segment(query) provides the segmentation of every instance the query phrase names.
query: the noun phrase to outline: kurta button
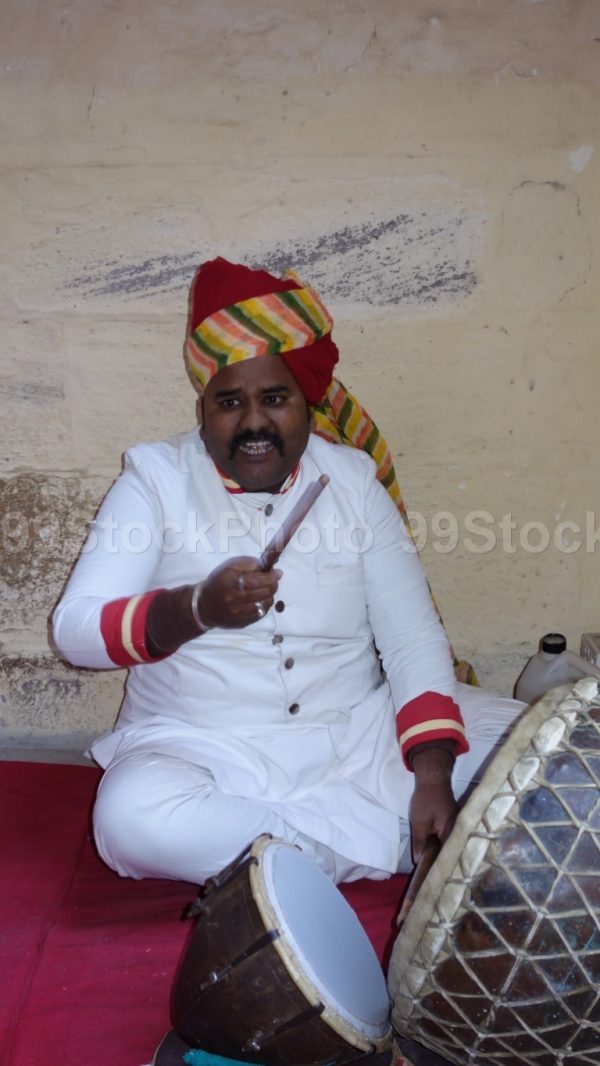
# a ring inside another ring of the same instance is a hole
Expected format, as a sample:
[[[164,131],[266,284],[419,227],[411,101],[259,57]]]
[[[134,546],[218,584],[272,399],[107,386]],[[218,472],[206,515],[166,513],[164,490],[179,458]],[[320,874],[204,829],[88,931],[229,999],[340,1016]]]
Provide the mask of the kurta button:
[[[298,713],[300,709],[300,705],[297,703],[293,703],[288,709],[290,714],[294,715]]]
[[[282,643],[284,638],[282,634],[275,634],[272,638],[272,643],[275,645],[280,644]]]
[[[283,601],[281,600],[280,600],[275,603],[275,609],[277,612],[281,612],[285,609],[285,605]]]
[[[290,669],[294,666],[294,659],[291,657],[285,660],[284,664],[285,668],[289,670]]]
[[[269,502],[264,509],[264,513],[266,516],[270,516],[273,512],[273,505]]]

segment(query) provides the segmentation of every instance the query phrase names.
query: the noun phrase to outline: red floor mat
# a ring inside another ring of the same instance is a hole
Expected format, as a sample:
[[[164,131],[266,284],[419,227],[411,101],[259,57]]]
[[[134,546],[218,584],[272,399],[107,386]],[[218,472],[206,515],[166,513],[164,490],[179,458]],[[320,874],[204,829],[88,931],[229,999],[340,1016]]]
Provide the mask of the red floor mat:
[[[116,877],[95,855],[89,834],[89,810],[100,772],[80,766],[1,762],[0,851],[0,1030],[5,1036],[0,1061],[4,1066],[145,1066],[169,1025],[168,1000],[175,967],[190,926],[177,920],[182,908],[195,896],[195,888],[180,882],[132,881]],[[343,889],[364,924],[381,958],[393,937],[393,920],[405,878],[394,878],[384,882],[358,882]]]

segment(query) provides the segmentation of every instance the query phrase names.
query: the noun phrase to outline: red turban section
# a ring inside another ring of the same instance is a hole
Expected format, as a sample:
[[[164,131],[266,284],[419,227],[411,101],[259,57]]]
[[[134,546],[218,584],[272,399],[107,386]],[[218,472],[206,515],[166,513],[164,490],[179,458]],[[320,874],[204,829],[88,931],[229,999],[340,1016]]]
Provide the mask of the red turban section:
[[[231,263],[221,256],[203,264],[196,273],[191,289],[188,334],[192,333],[205,319],[217,312],[251,298],[301,288],[302,284],[291,278],[277,278],[263,270],[253,270],[243,265]],[[299,384],[309,404],[320,403],[332,379],[333,371],[339,357],[338,349],[328,333],[309,346],[279,353],[281,358]]]

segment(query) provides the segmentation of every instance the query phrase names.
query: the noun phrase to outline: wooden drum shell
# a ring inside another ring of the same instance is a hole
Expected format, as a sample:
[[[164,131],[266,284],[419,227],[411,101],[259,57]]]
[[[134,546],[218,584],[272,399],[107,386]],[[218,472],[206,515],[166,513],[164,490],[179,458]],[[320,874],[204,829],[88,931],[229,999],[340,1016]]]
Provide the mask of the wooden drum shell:
[[[275,923],[265,923],[265,901],[257,902],[256,874],[253,881],[253,865],[265,838],[260,838],[252,847],[251,856],[239,864],[229,879],[208,894],[176,976],[172,997],[172,1012],[174,1028],[181,1038],[192,1046],[226,1057],[273,1066],[303,1066],[310,1063],[345,1063],[364,1056],[368,1057],[390,1047],[389,1029],[385,1039],[371,1042],[352,1030],[341,1018],[327,1021],[328,1011],[319,1013],[319,995],[314,994],[292,959],[286,959],[277,940],[268,940]],[[223,980],[211,981],[211,973],[218,974],[221,970],[228,971]],[[231,962],[248,951],[248,957],[231,968]]]

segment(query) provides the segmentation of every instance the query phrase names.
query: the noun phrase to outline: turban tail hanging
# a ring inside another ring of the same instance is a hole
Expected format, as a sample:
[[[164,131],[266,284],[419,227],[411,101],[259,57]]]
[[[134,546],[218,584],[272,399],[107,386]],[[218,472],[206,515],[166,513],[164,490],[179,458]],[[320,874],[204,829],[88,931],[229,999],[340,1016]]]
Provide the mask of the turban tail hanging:
[[[316,433],[329,441],[353,446],[365,450],[376,463],[378,479],[387,490],[399,511],[411,537],[414,538],[395,471],[389,446],[363,406],[337,379],[333,378],[321,403],[313,406]],[[479,685],[474,669],[468,661],[458,658],[452,648],[455,673],[458,680],[471,685]],[[443,621],[432,591],[429,585],[430,594],[442,626]]]
[[[325,439],[362,449],[372,457],[376,465],[378,479],[387,490],[412,535],[390,451],[386,441],[362,405],[332,374],[338,359],[338,350],[331,337],[332,318],[314,291],[290,270],[281,280],[262,270],[255,270],[218,258],[203,265],[196,274],[192,288],[186,350],[189,369],[203,391],[211,379],[223,368],[248,359],[270,355],[279,355],[297,381],[313,410],[316,432]],[[455,670],[459,680],[478,684],[471,665],[454,657]]]

